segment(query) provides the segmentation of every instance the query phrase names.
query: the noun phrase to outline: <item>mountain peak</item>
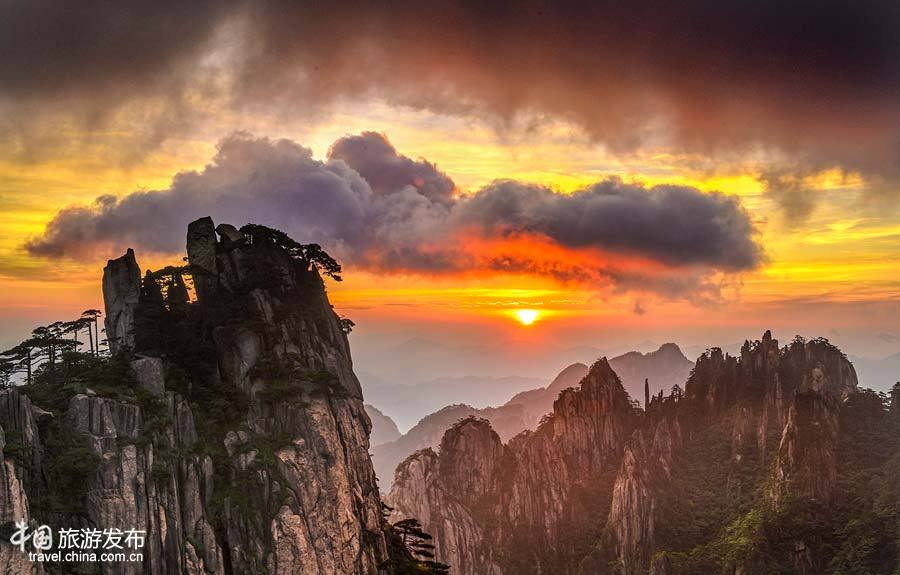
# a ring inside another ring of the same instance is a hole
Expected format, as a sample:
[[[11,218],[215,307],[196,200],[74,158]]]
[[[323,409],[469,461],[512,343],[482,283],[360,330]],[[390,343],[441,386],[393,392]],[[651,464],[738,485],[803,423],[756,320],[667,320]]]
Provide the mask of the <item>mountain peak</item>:
[[[553,380],[546,389],[550,391],[556,392],[569,387],[576,387],[582,379],[589,371],[589,367],[583,363],[578,362],[570,365],[563,369]]]
[[[669,355],[681,357],[685,357],[682,351],[678,345],[672,342],[668,342],[660,346],[656,352],[653,353],[664,355]]]

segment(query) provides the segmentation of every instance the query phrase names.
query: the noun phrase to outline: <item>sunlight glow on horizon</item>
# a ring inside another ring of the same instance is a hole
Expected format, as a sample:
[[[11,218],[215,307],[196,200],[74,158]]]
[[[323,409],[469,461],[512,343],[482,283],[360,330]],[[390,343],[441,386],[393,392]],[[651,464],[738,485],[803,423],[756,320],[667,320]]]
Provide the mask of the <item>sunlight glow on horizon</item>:
[[[533,309],[519,309],[514,311],[515,316],[518,321],[525,326],[529,326],[533,324],[540,316],[540,311]]]
[[[0,287],[7,296],[0,308],[0,323],[7,322],[10,341],[27,332],[11,324],[31,317],[35,325],[96,305],[101,299],[99,278],[107,255],[99,254],[91,261],[46,260],[29,256],[22,248],[25,239],[39,234],[59,208],[74,204],[90,204],[100,194],[124,195],[137,190],[166,189],[177,172],[202,168],[214,154],[216,141],[238,127],[260,136],[286,137],[310,148],[316,159],[324,159],[329,145],[341,136],[366,130],[384,131],[401,154],[428,159],[455,181],[461,193],[472,193],[495,179],[509,178],[545,185],[565,194],[612,175],[647,185],[668,184],[695,186],[706,192],[719,191],[739,199],[752,216],[769,259],[760,268],[740,275],[723,289],[726,278],[714,278],[723,296],[708,304],[685,301],[674,295],[648,293],[640,285],[621,293],[598,281],[554,281],[552,277],[513,273],[464,272],[442,275],[379,272],[347,266],[344,283],[329,285],[329,295],[336,308],[381,326],[426,315],[445,325],[500,326],[533,335],[581,321],[602,322],[612,325],[689,325],[712,318],[696,314],[698,306],[727,304],[746,318],[773,320],[780,314],[766,308],[750,313],[754,306],[792,306],[798,301],[828,302],[839,305],[893,301],[897,294],[899,228],[891,210],[857,212],[849,204],[862,185],[858,176],[827,170],[802,183],[819,190],[820,205],[807,223],[789,228],[779,224],[778,212],[757,176],[766,157],[751,157],[739,165],[723,165],[700,171],[691,157],[674,152],[660,153],[640,152],[617,156],[579,136],[570,126],[558,122],[541,126],[542,139],[525,129],[500,136],[489,125],[421,111],[398,110],[385,103],[366,102],[313,125],[302,122],[278,124],[254,117],[221,117],[198,136],[168,141],[128,164],[114,154],[133,133],[75,135],[75,142],[92,141],[62,150],[59,155],[39,156],[26,165],[13,154],[0,154],[0,203],[5,203],[0,236]],[[611,261],[615,271],[661,272],[653,266],[622,254],[590,255],[534,240],[489,242],[463,237],[471,251],[495,257],[511,253],[566,263],[568,271],[584,271],[586,263]],[[154,268],[182,255],[151,254],[135,245],[141,269]],[[521,328],[553,318],[538,331]]]

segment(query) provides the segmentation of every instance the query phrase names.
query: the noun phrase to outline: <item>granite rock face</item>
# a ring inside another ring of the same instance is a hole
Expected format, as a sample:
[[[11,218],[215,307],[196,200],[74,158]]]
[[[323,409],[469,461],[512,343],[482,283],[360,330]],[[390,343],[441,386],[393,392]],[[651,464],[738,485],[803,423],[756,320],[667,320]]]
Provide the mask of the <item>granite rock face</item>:
[[[615,544],[616,554],[625,572],[641,572],[651,558],[655,538],[657,498],[656,487],[669,480],[676,450],[681,446],[680,426],[676,420],[662,419],[656,426],[651,444],[646,443],[642,430],[636,430],[625,449],[620,469],[613,488],[611,509],[607,521],[607,530]]]
[[[141,274],[133,250],[128,249],[125,255],[117,259],[109,260],[103,271],[103,295],[106,312],[104,320],[107,338],[110,348],[113,353],[123,348],[134,348],[134,311],[139,301],[141,293]]]
[[[502,440],[508,440],[528,428],[526,411],[524,406],[516,404],[497,407],[476,408],[465,404],[455,404],[443,408],[423,418],[406,433],[390,441],[379,444],[373,443],[372,455],[376,472],[381,486],[386,489],[390,487],[398,464],[417,451],[428,448],[438,448],[446,431],[459,421],[471,417],[488,420],[493,428]]]
[[[398,467],[395,484],[389,499],[389,505],[393,506],[392,520],[414,517],[426,524],[440,527],[433,534],[436,555],[460,573],[480,573],[494,575],[500,573],[492,548],[485,544],[485,530],[479,525],[484,518],[473,517],[478,505],[492,490],[491,482],[504,451],[499,438],[486,420],[469,418],[459,422],[446,434],[442,443],[440,457],[430,448],[415,453]],[[464,492],[458,488],[463,485],[469,486]],[[475,452],[481,457],[471,457]]]
[[[100,564],[103,574],[374,574],[390,572],[379,567],[387,558],[382,507],[369,454],[370,421],[364,410],[360,385],[353,372],[348,342],[315,267],[260,235],[251,240],[227,225],[219,238],[211,218],[191,223],[188,234],[188,268],[147,275],[142,282],[133,251],[107,265],[104,273],[107,331],[125,357],[119,381],[78,382],[81,388],[50,413],[36,407],[18,390],[0,391],[0,431],[18,438],[18,462],[0,460],[0,514],[4,520],[21,515],[62,527],[118,528],[146,530],[144,561]],[[59,459],[54,446],[64,439],[83,451],[85,477],[69,501],[54,502],[60,495]],[[29,573],[11,566],[21,555],[0,544],[0,572]],[[192,277],[198,299],[189,303],[180,292],[186,274]],[[28,505],[36,496],[43,502],[39,509]]]
[[[504,445],[491,439],[487,422],[464,421],[447,431],[438,450],[417,451],[400,466],[389,499],[397,518],[415,516],[435,535],[439,560],[453,559],[462,574],[612,573],[630,575],[684,573],[665,551],[673,536],[659,521],[672,520],[673,499],[692,472],[703,476],[703,465],[716,465],[723,484],[715,487],[725,500],[754,497],[769,485],[768,498],[776,504],[787,496],[809,501],[827,501],[835,489],[836,443],[841,405],[856,393],[856,375],[841,352],[823,340],[797,340],[782,348],[767,331],[760,341],[746,343],[739,357],[731,357],[714,348],[699,358],[684,387],[677,386],[669,393],[647,394],[645,410],[631,400],[607,361],[601,360],[591,367],[576,389],[561,390],[551,413],[534,432],[523,432]],[[801,573],[814,573],[821,566],[815,541],[797,540],[794,564]],[[736,573],[750,566],[735,564]],[[705,444],[716,440],[715,449]]]
[[[30,461],[34,458],[40,462],[41,453],[37,438],[37,430],[32,411],[33,408],[27,398],[12,389],[0,391],[0,417],[9,423],[0,429],[0,524],[9,525],[28,520],[31,516],[25,482],[33,479],[26,476]],[[29,562],[26,557],[6,539],[1,539],[0,544],[0,573],[31,575],[42,575],[44,572],[42,564]],[[11,445],[4,428],[9,430],[11,435],[17,438],[23,457],[18,459],[4,455]]]
[[[600,475],[612,482],[637,415],[619,381],[606,360],[598,361],[583,379],[579,389],[565,389],[555,403],[553,413],[534,432],[526,431],[503,446],[486,421],[469,419],[458,423],[444,435],[438,456],[429,450],[416,453],[400,466],[388,500],[397,518],[416,515],[441,544],[439,559],[454,559],[459,573],[470,574],[487,572],[486,561],[493,573],[538,573],[552,568],[575,573],[581,558],[574,554],[568,557],[556,552],[568,537],[566,529],[576,530],[586,521],[592,521],[577,502],[585,493],[582,489]],[[470,523],[474,530],[461,532]]]

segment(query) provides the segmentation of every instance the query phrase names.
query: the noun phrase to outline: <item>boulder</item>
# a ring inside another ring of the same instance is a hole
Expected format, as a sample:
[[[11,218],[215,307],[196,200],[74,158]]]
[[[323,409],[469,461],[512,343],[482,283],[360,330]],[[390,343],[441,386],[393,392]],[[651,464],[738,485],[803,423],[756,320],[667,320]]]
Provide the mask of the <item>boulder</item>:
[[[132,372],[138,384],[143,388],[158,397],[164,396],[165,392],[164,367],[162,359],[155,357],[141,357],[131,362],[131,366]]]

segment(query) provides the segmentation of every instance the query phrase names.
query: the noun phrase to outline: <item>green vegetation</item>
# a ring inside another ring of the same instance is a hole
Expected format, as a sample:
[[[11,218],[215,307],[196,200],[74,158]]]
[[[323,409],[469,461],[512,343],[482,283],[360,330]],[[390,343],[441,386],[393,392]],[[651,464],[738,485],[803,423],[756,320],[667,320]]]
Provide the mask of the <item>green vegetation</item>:
[[[308,406],[310,397],[320,395],[345,396],[346,392],[335,375],[325,370],[309,369],[305,367],[295,358],[280,358],[271,354],[264,354],[249,373],[250,377],[265,380],[265,386],[256,394],[260,400],[270,403],[285,403]]]
[[[3,449],[3,455],[5,459],[10,459],[23,466],[30,466],[30,461],[28,461],[26,448],[22,442],[20,434],[13,430],[5,431],[5,443]]]
[[[52,489],[45,497],[39,498],[35,507],[40,511],[46,513],[68,513],[86,516],[86,497],[88,489],[100,463],[100,459],[90,447],[84,437],[54,421],[51,425],[53,428],[45,445],[45,466]]]
[[[661,496],[659,505],[661,521],[658,522],[657,539],[661,548],[677,551],[690,549],[715,538],[722,526],[730,524],[748,511],[761,494],[768,470],[761,462],[761,456],[755,445],[745,450],[745,456],[739,463],[731,461],[731,432],[718,425],[709,425],[693,431],[693,436],[680,452],[674,463],[671,481],[660,489]]]
[[[701,573],[731,575],[739,565],[745,575],[791,574],[798,572],[797,560],[808,562],[819,572],[835,575],[895,575],[900,565],[900,434],[900,420],[890,412],[887,396],[864,390],[849,397],[841,409],[837,453],[837,484],[832,498],[827,504],[795,496],[779,502],[777,506],[762,494],[765,483],[748,474],[749,484],[757,486],[751,497],[739,497],[731,504],[718,486],[735,482],[724,463],[725,445],[713,437],[694,438],[673,474],[673,487],[666,490],[660,517],[660,548],[670,561],[673,575]],[[707,477],[693,491],[685,482],[698,481],[703,474]],[[725,529],[717,530],[716,525],[728,525]]]

